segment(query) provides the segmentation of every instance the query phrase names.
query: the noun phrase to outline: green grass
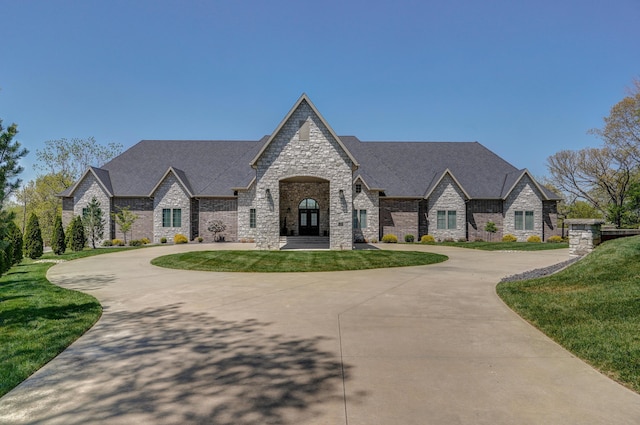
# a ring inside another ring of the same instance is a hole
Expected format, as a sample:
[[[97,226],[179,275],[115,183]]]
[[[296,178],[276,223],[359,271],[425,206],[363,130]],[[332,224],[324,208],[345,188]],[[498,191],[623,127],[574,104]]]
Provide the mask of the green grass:
[[[603,244],[587,257],[563,271],[551,276],[539,279],[498,284],[497,291],[501,298],[515,311],[560,344],[607,375],[634,390],[640,393],[640,237],[630,237],[610,241]]]
[[[0,396],[5,394],[61,352],[91,327],[100,317],[102,310],[98,301],[92,296],[58,287],[48,282],[46,272],[54,263],[39,263],[25,258],[21,264],[14,267],[5,275],[0,278]],[[68,260],[118,251],[123,249],[101,249],[67,253],[61,256],[47,254],[41,259],[61,259]]]
[[[434,245],[449,246],[474,249],[490,251],[533,251],[548,250],[568,248],[570,244],[566,243],[539,243],[517,242],[441,242]]]
[[[433,264],[447,260],[447,256],[430,253],[375,250],[356,250],[352,251],[208,251],[190,252],[159,257],[151,261],[153,265],[178,269],[226,272],[311,272],[357,270],[380,268],[413,266]]]

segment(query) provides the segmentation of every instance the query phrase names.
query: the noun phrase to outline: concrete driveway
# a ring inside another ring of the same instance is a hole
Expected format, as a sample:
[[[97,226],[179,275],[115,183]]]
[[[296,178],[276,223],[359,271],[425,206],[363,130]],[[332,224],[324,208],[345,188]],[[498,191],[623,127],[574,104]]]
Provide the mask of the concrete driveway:
[[[175,271],[150,266],[151,257],[191,249],[251,249],[251,245],[216,244],[159,247],[93,257],[51,267],[48,278],[56,284],[94,294],[104,306],[104,316],[85,336],[0,401],[0,423],[79,424],[346,424],[350,425],[401,424],[640,424],[640,396],[609,380],[549,340],[508,309],[495,294],[495,286],[501,277],[567,260],[568,251],[522,252],[490,252],[438,247],[409,247],[445,253],[451,260],[432,266],[349,272],[270,274],[245,274]],[[410,249],[407,244],[383,248]]]

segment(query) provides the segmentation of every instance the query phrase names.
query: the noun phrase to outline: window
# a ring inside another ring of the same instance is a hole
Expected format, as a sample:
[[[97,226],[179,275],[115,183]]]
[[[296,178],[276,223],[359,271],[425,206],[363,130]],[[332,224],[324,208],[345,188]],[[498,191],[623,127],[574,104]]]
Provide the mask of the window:
[[[515,211],[515,221],[514,226],[515,230],[534,230],[534,211]]]
[[[359,229],[366,228],[367,226],[367,211],[365,210],[360,210],[354,209],[353,212],[353,228],[355,229]]]
[[[355,192],[357,193],[361,193],[362,189],[362,185],[360,184],[356,184],[355,187]]]
[[[88,215],[89,209],[85,207],[86,208],[82,208],[82,217],[84,218]]]
[[[172,222],[173,226],[171,227],[181,227],[181,209],[173,209],[173,218]]]
[[[299,205],[299,209],[319,209],[318,203],[314,199],[308,198],[302,200]]]
[[[437,210],[437,229],[456,229],[457,223],[457,214],[455,210],[451,210],[447,211],[443,210]]]
[[[181,209],[172,209],[166,208],[162,210],[162,227],[181,227]]]
[[[256,209],[252,208],[249,212],[249,220],[250,228],[256,228]]]
[[[162,226],[165,227],[171,227],[171,209],[163,209],[162,212]]]

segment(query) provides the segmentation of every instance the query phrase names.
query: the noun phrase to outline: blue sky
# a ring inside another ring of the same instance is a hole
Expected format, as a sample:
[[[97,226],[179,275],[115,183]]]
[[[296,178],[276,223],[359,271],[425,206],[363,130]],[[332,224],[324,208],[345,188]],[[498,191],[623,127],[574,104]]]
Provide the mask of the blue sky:
[[[48,139],[95,137],[100,143],[117,142],[128,147],[142,139],[257,139],[272,132],[302,92],[306,92],[338,135],[356,135],[363,141],[478,141],[519,168],[527,168],[538,177],[546,175],[546,158],[560,150],[597,146],[600,142],[586,132],[600,125],[612,106],[624,97],[634,78],[640,77],[640,0],[563,0],[333,1],[276,0],[172,1],[64,1],[0,0],[2,58],[0,62],[0,116],[6,125],[16,121],[20,131],[17,139],[32,152],[25,160],[24,180],[34,178],[35,151]]]

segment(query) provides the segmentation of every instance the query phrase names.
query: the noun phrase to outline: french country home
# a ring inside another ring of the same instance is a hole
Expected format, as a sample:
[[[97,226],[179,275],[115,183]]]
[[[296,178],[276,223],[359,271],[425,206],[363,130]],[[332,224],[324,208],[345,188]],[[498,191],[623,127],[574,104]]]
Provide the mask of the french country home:
[[[172,240],[176,233],[213,242],[214,234],[207,229],[214,220],[224,223],[225,230],[218,235],[226,241],[254,241],[258,249],[279,249],[285,238],[304,236],[326,240],[330,250],[352,249],[354,243],[380,240],[385,234],[395,234],[401,241],[409,233],[417,239],[429,233],[437,240],[499,240],[504,234],[512,234],[522,241],[535,234],[544,240],[557,233],[557,195],[540,185],[526,169],[518,169],[477,142],[364,142],[353,136],[338,136],[304,93],[271,134],[253,141],[142,140],[100,168],[90,167],[77,182],[61,194],[65,227],[96,196],[103,211],[112,213],[126,206],[138,216],[129,235],[133,239],[147,238],[158,244],[163,237]],[[106,214],[105,238],[114,238],[121,234],[110,214]],[[485,229],[487,222],[494,222],[498,232],[488,233]]]

